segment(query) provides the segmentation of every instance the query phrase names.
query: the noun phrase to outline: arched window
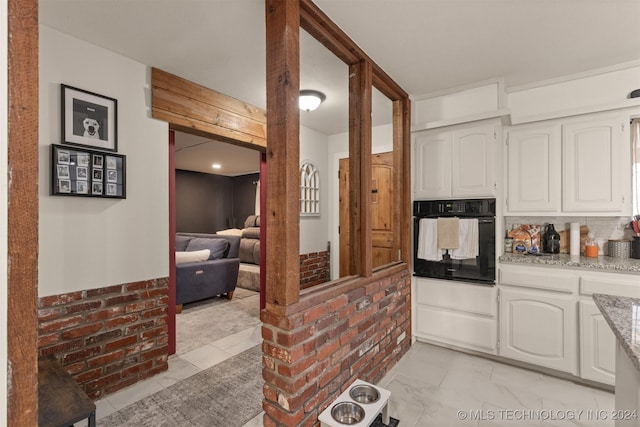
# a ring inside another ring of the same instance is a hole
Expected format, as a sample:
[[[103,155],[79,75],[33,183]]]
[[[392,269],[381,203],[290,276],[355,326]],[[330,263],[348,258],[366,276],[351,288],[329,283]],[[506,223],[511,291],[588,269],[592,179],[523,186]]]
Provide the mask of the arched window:
[[[319,201],[320,196],[319,189],[320,180],[318,170],[311,162],[306,160],[301,163],[300,170],[300,215],[305,216],[320,216]]]

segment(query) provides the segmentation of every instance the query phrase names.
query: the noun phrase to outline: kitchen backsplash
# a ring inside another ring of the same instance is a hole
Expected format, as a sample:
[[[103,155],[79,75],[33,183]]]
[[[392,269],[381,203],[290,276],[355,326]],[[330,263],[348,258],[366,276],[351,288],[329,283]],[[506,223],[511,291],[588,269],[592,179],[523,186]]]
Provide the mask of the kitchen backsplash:
[[[586,217],[582,216],[570,217],[565,216],[559,217],[522,216],[507,216],[505,219],[505,237],[507,231],[520,224],[538,224],[545,225],[550,223],[554,225],[556,231],[569,230],[571,222],[575,222],[588,226],[589,230],[594,232],[596,239],[627,239],[631,240],[632,232],[628,226],[631,220],[631,217]]]

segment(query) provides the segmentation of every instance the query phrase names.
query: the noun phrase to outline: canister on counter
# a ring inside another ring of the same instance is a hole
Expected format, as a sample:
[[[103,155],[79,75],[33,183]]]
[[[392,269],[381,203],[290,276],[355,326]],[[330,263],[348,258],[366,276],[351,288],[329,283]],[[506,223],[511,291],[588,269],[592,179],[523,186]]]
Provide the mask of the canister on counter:
[[[507,253],[512,253],[513,251],[513,245],[514,239],[512,238],[505,238],[504,243],[504,252]]]
[[[608,253],[610,257],[623,258],[629,258],[630,255],[631,243],[629,240],[608,240]]]

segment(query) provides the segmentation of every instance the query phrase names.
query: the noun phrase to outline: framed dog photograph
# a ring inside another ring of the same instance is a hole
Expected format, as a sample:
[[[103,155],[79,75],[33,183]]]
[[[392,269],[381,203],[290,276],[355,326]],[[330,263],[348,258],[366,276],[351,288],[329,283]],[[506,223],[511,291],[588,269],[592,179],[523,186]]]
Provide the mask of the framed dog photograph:
[[[61,89],[62,143],[81,146],[108,151],[117,152],[117,100],[106,96],[62,84]]]

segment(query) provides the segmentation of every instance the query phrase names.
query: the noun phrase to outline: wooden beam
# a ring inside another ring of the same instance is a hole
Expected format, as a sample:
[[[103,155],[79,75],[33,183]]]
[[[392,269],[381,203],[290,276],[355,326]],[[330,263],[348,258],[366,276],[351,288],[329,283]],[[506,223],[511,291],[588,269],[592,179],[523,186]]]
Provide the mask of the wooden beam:
[[[369,208],[371,203],[371,182],[372,124],[371,120],[372,102],[372,72],[370,63],[363,61],[349,66],[349,137],[350,181],[349,196],[351,216],[350,221],[351,273],[366,277],[372,276],[372,220]]]
[[[189,81],[156,68],[152,68],[152,117],[169,122],[171,128],[212,137],[217,137],[223,141],[263,150],[266,146],[266,111],[262,109]]]
[[[393,101],[408,98],[408,94],[380,67],[338,26],[310,0],[300,0],[300,23],[301,27],[348,65],[352,65],[362,61],[368,62],[372,66],[373,80],[373,85],[382,93]]]
[[[266,243],[267,251],[266,300],[267,308],[273,305],[285,307],[299,301],[300,272],[299,261],[299,127],[300,129],[298,103],[300,82],[299,75],[300,49],[299,45],[300,15],[299,1],[265,0],[266,20],[267,120],[269,125],[267,131],[267,179],[268,183],[266,212],[262,213],[261,217],[266,218],[267,236]]]
[[[8,219],[7,336],[8,364],[5,368],[7,372],[7,426],[34,426],[38,424],[37,312],[38,282],[38,178],[39,151],[38,130],[38,0],[9,0],[8,5],[8,168]]]
[[[393,102],[393,136],[394,158],[394,187],[395,191],[394,224],[394,230],[398,230],[398,235],[400,238],[399,246],[395,249],[400,249],[400,260],[408,264],[412,264],[412,258],[411,233],[403,232],[399,230],[411,230],[411,185],[410,130],[411,115],[410,110],[410,102],[408,98],[404,98]]]

